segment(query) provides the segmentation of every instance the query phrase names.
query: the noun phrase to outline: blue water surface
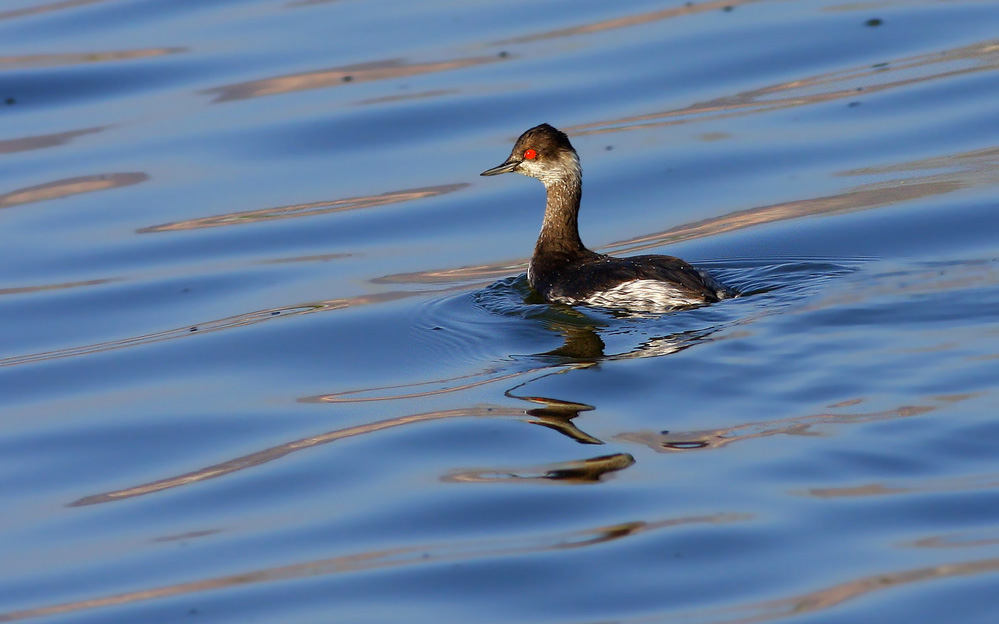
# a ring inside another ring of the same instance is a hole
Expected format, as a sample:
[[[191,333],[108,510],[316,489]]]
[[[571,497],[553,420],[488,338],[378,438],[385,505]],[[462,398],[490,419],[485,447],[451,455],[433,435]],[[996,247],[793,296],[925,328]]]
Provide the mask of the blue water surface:
[[[0,556],[0,622],[461,622],[506,623],[995,622],[999,607],[999,166],[999,4],[985,0],[508,1],[296,0],[11,0],[0,7]],[[520,132],[544,121],[568,132],[586,171],[581,233],[589,247],[616,254],[666,253],[687,258],[745,294],[720,304],[653,317],[545,304],[530,292],[524,273],[541,220],[545,189],[533,179],[476,175],[504,160]]]

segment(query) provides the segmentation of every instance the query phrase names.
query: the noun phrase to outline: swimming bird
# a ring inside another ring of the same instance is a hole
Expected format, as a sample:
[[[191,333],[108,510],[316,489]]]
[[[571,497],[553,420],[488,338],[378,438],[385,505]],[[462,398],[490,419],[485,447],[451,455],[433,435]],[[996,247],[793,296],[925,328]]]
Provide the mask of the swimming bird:
[[[512,172],[540,179],[546,187],[547,201],[543,223],[528,270],[528,280],[532,288],[548,301],[572,305],[579,304],[617,309],[633,312],[660,314],[676,309],[712,303],[735,296],[735,292],[705,272],[676,257],[661,255],[618,257],[593,252],[584,246],[577,230],[582,188],[582,173],[579,159],[566,134],[545,123],[529,129],[520,136],[506,162],[480,173],[483,177]]]

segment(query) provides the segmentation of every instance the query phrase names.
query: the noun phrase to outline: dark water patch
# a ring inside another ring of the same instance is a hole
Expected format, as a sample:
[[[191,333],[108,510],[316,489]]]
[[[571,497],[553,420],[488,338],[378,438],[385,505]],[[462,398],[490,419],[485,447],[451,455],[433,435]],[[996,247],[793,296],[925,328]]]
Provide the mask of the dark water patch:
[[[499,280],[482,289],[475,292],[472,296],[475,305],[486,312],[504,317],[521,318],[535,318],[548,314],[556,314],[560,311],[566,311],[570,309],[566,306],[556,306],[548,303],[532,291],[526,273]]]
[[[29,111],[71,107],[97,101],[112,102],[122,97],[159,90],[166,90],[175,85],[188,81],[201,70],[190,61],[169,61],[164,58],[143,58],[144,63],[134,63],[121,61],[114,63],[26,70],[13,70],[3,73],[2,90],[16,98],[21,107],[17,110],[25,113]]]

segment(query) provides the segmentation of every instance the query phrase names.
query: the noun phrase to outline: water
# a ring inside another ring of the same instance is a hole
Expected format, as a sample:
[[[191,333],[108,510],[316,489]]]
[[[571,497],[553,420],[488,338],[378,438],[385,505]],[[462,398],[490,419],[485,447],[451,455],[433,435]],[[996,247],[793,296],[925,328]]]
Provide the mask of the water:
[[[667,622],[700,623],[889,621],[991,623],[999,610],[999,403],[999,174],[998,6],[983,0],[640,2],[484,2],[8,0],[0,10],[0,267],[0,554],[0,621],[89,622]],[[654,318],[545,305],[531,296],[523,274],[540,223],[544,189],[525,177],[478,178],[478,172],[503,161],[519,132],[544,120],[568,131],[581,155],[586,179],[581,229],[589,246],[616,253],[671,253],[703,266],[747,295],[716,305]]]

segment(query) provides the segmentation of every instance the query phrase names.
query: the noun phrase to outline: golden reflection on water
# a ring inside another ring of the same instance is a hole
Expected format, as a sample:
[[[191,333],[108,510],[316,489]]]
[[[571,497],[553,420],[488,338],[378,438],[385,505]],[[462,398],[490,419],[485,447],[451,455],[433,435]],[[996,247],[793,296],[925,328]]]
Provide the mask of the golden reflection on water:
[[[169,597],[250,585],[339,574],[418,566],[433,566],[442,563],[514,557],[589,547],[651,532],[695,526],[713,526],[749,521],[753,516],[737,513],[717,513],[707,515],[670,518],[652,521],[632,521],[580,530],[512,538],[493,538],[460,542],[431,543],[407,547],[371,551],[243,572],[235,574],[155,588],[5,613],[0,613],[0,622],[8,622]]]
[[[901,544],[904,547],[927,548],[978,548],[999,545],[999,535],[995,535],[995,529],[984,533],[970,533],[948,534],[927,537]]]
[[[426,99],[451,95],[459,94],[459,89],[439,89],[413,93],[401,94],[365,99],[357,102],[360,105],[365,105],[382,104],[421,99]]]
[[[63,145],[78,137],[103,131],[112,126],[98,126],[94,127],[43,135],[39,135],[10,139],[0,140],[0,154],[13,153],[41,149]]]
[[[0,296],[8,295],[34,293],[46,291],[67,289],[100,285],[117,281],[121,278],[103,278],[74,282],[70,282],[29,286],[4,288],[0,288]]]
[[[341,86],[356,82],[381,81],[466,68],[502,61],[509,57],[490,55],[421,63],[410,63],[403,59],[388,59],[256,80],[208,89],[202,92],[214,96],[213,103],[219,103],[300,91]]]
[[[622,433],[613,437],[618,440],[642,444],[658,452],[684,452],[698,450],[716,450],[737,442],[778,435],[814,436],[823,434],[822,426],[838,424],[855,424],[919,416],[939,409],[941,405],[900,406],[899,408],[875,412],[846,414],[830,413],[748,423],[729,427],[685,432],[654,432],[650,431]]]
[[[362,209],[439,196],[465,188],[469,183],[450,184],[387,192],[382,194],[339,199],[236,212],[151,226],[138,229],[137,233],[150,233],[188,230],[253,223],[272,220],[311,216]]]
[[[0,195],[0,209],[18,205],[61,198],[73,195],[119,188],[140,183],[150,179],[147,174],[139,172],[132,173],[115,173],[84,176],[62,179],[38,185],[15,190]]]
[[[999,488],[999,475],[977,475],[943,479],[936,479],[932,478],[918,481],[907,481],[887,483],[875,483],[846,487],[811,488],[806,490],[792,492],[799,495],[823,499],[871,497],[876,497],[922,493],[951,492]]]
[[[730,213],[721,217],[709,219],[607,245],[605,248],[620,252],[636,252],[672,243],[721,234],[784,221],[814,216],[823,216],[878,208],[960,190],[963,186],[958,180],[934,180],[926,182],[889,182],[855,187],[842,193],[830,196],[785,202]]]
[[[945,194],[964,189],[999,183],[999,148],[990,148],[940,157],[846,171],[837,175],[878,175],[893,172],[927,172],[946,168],[948,171],[910,176],[868,184],[858,185],[834,195],[786,202],[748,209],[607,245],[605,249],[633,252],[663,245],[731,232],[761,225],[808,217],[832,215],[885,207],[918,199]]]
[[[64,53],[0,56],[0,70],[64,66],[92,63],[108,62],[152,58],[168,55],[188,52],[188,48],[182,47],[162,47],[132,50],[79,53]]]
[[[978,179],[985,175],[984,181],[996,182],[996,168],[999,163],[999,147],[991,147],[948,155],[915,160],[897,164],[879,165],[871,166],[844,171],[838,174],[844,176],[871,175],[878,175],[887,173],[921,171],[929,171],[937,169],[958,169],[965,175]]]
[[[999,68],[999,41],[991,39],[985,41],[944,51],[907,57],[874,66],[865,66],[818,75],[760,88],[695,104],[682,108],[577,125],[563,128],[568,133],[578,135],[595,134],[690,123],[798,107],[847,98],[854,100],[861,99],[866,94],[913,85],[932,80],[945,79]]]
[[[510,417],[523,415],[523,410],[500,406],[482,406],[429,412],[394,418],[337,430],[297,440],[269,448],[180,475],[137,486],[84,497],[68,505],[72,507],[111,502],[157,492],[167,489],[208,480],[267,463],[294,452],[352,437],[419,422],[433,421],[451,418],[484,417]]]
[[[272,308],[245,313],[203,323],[127,338],[44,352],[0,358],[0,367],[26,364],[60,358],[76,356],[148,344],[161,341],[250,325],[287,316],[339,310],[346,308],[398,300],[403,298],[427,294],[420,291],[397,291],[362,295],[356,297],[326,300],[296,305]]]
[[[149,494],[222,476],[264,464],[294,452],[340,440],[409,424],[453,418],[488,417],[519,418],[557,431],[579,442],[587,444],[603,444],[599,440],[577,429],[570,421],[582,411],[592,410],[593,406],[541,397],[523,397],[525,401],[544,406],[540,408],[515,407],[492,405],[425,412],[341,429],[279,445],[183,474],[128,488],[87,496],[73,502],[68,506],[80,506],[114,501]],[[582,479],[585,473],[595,475],[602,468],[604,472],[624,469],[635,460],[614,459],[592,460],[584,465],[570,465],[553,467],[549,470],[566,479]],[[304,402],[318,402],[316,397],[299,399]],[[561,373],[570,369],[555,370],[555,374]]]
[[[393,301],[409,297],[425,295],[429,292],[444,293],[453,289],[421,290],[382,292],[264,309],[168,330],[86,345],[44,352],[0,358],[0,367],[17,365],[106,351],[250,325],[290,315],[308,314]],[[367,208],[436,196],[456,191],[468,185],[461,183],[383,193],[379,195],[317,202],[227,214],[159,225],[140,229],[141,233],[185,230],[296,217]],[[139,183],[149,178],[145,173],[123,173],[72,178],[17,190],[0,196],[0,208]],[[113,280],[105,279],[70,284],[27,287],[23,292],[81,285],[91,285]],[[289,259],[284,261],[307,261],[342,257],[338,253]],[[460,285],[457,289],[464,290],[485,285],[473,283]]]
[[[32,7],[28,7],[0,12],[0,20],[17,18],[36,15],[68,9],[72,9],[92,4],[97,4],[109,0],[63,0],[59,1]]]
[[[535,42],[545,40],[604,32],[616,29],[643,25],[658,21],[679,17],[683,17],[706,12],[729,10],[736,7],[762,1],[763,0],[711,0],[704,2],[688,2],[681,6],[625,17],[620,17],[602,21],[494,42],[492,45],[500,45]]]
[[[846,602],[915,583],[946,580],[957,577],[999,573],[999,558],[992,558],[944,564],[899,571],[886,572],[831,586],[815,591],[780,599],[750,603],[733,607],[674,613],[664,613],[656,616],[617,620],[623,624],[636,624],[644,622],[676,622],[704,624],[751,624],[776,621],[791,617],[800,618],[808,614],[829,610]],[[851,621],[848,616],[842,621]]]
[[[332,253],[328,254],[321,254],[269,259],[257,261],[261,264],[282,264],[291,263],[314,262],[327,262],[331,260],[335,260],[347,258],[353,255],[349,253]]]
[[[599,440],[579,430],[570,422],[582,411],[592,410],[593,406],[541,397],[516,397],[508,391],[507,396],[544,406],[539,408],[513,407],[492,405],[426,412],[336,430],[272,447],[187,473],[128,488],[84,497],[68,505],[79,506],[110,502],[153,493],[218,477],[264,464],[294,452],[348,438],[410,424],[454,418],[483,417],[520,418],[531,424],[543,425],[583,444],[603,444]],[[600,474],[623,469],[635,462],[629,454],[619,454],[615,456],[585,460],[581,463],[560,464],[548,467],[546,478],[582,481],[589,475],[591,481],[596,480]],[[317,402],[315,396],[299,400],[305,402]],[[513,374],[507,377],[529,374],[534,370]],[[555,374],[566,372],[570,369],[560,369]]]

